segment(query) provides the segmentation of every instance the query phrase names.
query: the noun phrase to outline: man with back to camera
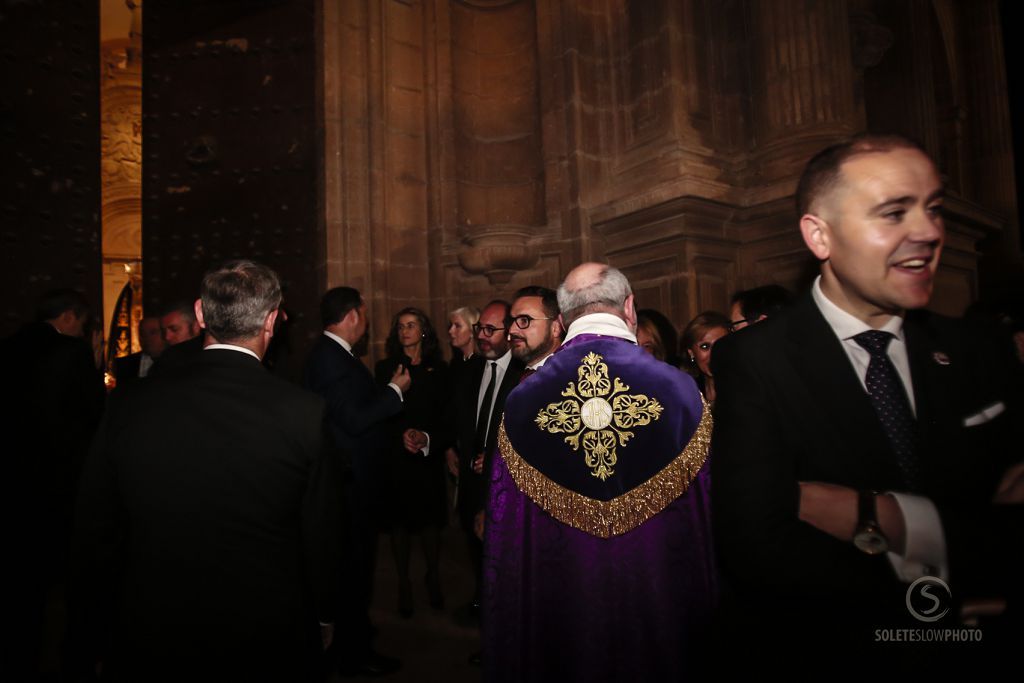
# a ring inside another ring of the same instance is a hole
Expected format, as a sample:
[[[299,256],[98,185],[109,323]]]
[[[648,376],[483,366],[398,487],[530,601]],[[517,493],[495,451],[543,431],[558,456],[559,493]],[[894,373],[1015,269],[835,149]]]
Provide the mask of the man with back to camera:
[[[59,603],[67,568],[67,548],[70,539],[74,498],[79,474],[104,405],[104,385],[89,344],[84,338],[92,314],[86,297],[74,289],[57,289],[44,292],[37,301],[34,321],[0,343],[6,363],[4,408],[0,413],[8,445],[6,479],[8,485],[3,499],[7,507],[5,535],[12,559],[5,603],[17,626],[5,647],[4,672],[14,680],[34,680],[39,672],[40,649],[60,631],[61,611],[46,608]]]
[[[908,587],[923,577],[936,577],[950,584],[955,601],[1001,588],[1002,559],[1008,537],[994,538],[983,519],[1000,520],[1010,508],[991,505],[1000,476],[1018,455],[1004,446],[1013,418],[997,354],[987,352],[987,343],[954,321],[921,310],[929,301],[945,235],[942,216],[943,186],[933,161],[917,145],[901,137],[864,135],[823,150],[808,163],[797,189],[801,235],[822,269],[811,290],[783,313],[719,343],[712,362],[719,389],[713,446],[714,522],[723,575],[732,589],[723,603],[724,653],[734,637],[751,636],[752,657],[725,662],[730,666],[753,667],[833,665],[842,660],[853,670],[917,670],[940,660],[920,657],[909,647],[876,642],[880,628],[927,626],[910,617]],[[955,626],[955,604],[944,624]]]
[[[106,680],[316,680],[322,640],[330,641],[330,625],[335,619],[340,511],[322,421],[324,403],[320,398],[270,374],[259,362],[271,338],[281,298],[280,281],[270,268],[250,261],[233,261],[204,275],[195,317],[206,329],[206,346],[186,368],[112,393],[110,409],[98,432],[81,485],[76,518],[76,592],[81,618],[75,621],[83,668],[101,660]],[[165,435],[185,432],[192,439],[187,449]]]
[[[485,533],[483,615],[485,681],[672,681],[700,678],[705,662],[701,650],[707,639],[717,592],[709,513],[708,447],[713,422],[692,378],[659,361],[636,345],[636,312],[629,282],[621,272],[604,264],[586,263],[570,272],[558,291],[558,302],[568,333],[558,352],[548,357],[541,370],[517,386],[508,397],[498,438],[498,451],[487,477],[490,482]]]

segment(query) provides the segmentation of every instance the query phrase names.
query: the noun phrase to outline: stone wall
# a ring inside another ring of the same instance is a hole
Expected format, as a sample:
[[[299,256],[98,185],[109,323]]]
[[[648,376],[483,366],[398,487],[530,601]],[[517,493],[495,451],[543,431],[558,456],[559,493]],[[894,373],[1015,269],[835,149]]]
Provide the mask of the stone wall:
[[[998,4],[919,0],[383,0],[320,4],[325,152],[324,195],[327,234],[326,283],[352,283],[370,293],[379,343],[391,313],[407,303],[426,307],[437,319],[459,304],[480,304],[527,284],[555,285],[566,270],[584,259],[605,260],[623,269],[634,283],[641,305],[664,310],[680,326],[702,309],[725,309],[732,290],[773,282],[802,289],[817,269],[799,238],[791,197],[801,167],[815,151],[843,136],[869,128],[899,131],[920,139],[940,160],[950,182],[949,241],[933,304],[936,309],[957,314],[977,296],[982,282],[1021,268]],[[981,260],[979,244],[1001,255]]]

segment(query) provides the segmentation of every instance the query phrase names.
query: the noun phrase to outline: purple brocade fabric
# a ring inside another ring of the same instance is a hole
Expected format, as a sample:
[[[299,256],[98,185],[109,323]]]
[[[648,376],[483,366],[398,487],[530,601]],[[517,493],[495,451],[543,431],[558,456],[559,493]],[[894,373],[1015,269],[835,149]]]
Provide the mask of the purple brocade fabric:
[[[518,488],[500,454],[492,466],[485,541],[483,610],[484,674],[485,681],[675,681],[693,678],[695,661],[702,660],[717,596],[717,577],[711,540],[709,461],[704,465],[686,493],[632,531],[605,540],[556,521]],[[597,499],[611,499],[645,481],[681,453],[703,414],[699,393],[690,377],[655,360],[633,344],[611,338],[590,336],[574,340],[511,394],[506,405],[506,427],[510,441],[525,461],[573,491],[578,483],[591,492],[577,491]],[[538,408],[561,399],[567,384],[576,380],[580,359],[592,350],[607,361],[610,377],[619,377],[632,394],[643,393],[656,397],[665,410],[657,421],[634,430],[635,436],[619,452],[614,474],[603,483],[591,474],[580,452],[572,452],[559,435],[545,434],[533,421]]]

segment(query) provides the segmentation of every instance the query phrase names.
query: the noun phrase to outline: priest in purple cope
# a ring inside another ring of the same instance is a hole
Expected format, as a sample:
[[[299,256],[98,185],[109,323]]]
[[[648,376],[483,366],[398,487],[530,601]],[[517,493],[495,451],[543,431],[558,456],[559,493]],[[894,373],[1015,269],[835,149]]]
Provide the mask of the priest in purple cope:
[[[685,373],[653,358],[635,344],[636,313],[628,280],[617,269],[589,262],[571,271],[557,293],[568,332],[564,344],[537,373],[523,381],[508,397],[494,461],[486,519],[482,626],[484,681],[674,681],[692,677],[703,657],[718,592],[711,536],[708,461],[712,417],[693,380]]]

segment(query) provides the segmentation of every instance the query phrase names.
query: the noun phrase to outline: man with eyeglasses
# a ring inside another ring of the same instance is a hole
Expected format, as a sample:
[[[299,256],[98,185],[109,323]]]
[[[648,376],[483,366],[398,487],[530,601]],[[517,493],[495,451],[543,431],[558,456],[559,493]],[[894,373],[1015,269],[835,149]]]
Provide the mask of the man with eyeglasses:
[[[549,288],[538,286],[527,286],[517,291],[511,307],[510,322],[508,326],[508,337],[513,357],[523,362],[526,367],[523,374],[523,379],[537,371],[559,346],[564,332],[560,319],[556,292]]]
[[[473,327],[478,353],[469,362],[474,364],[465,375],[464,383],[456,389],[456,411],[457,447],[459,455],[459,479],[457,507],[474,563],[476,582],[473,603],[474,612],[478,609],[480,572],[483,547],[477,534],[483,518],[482,514],[489,479],[484,474],[497,443],[497,432],[507,396],[520,380],[525,365],[513,355],[509,345],[507,320],[511,311],[508,302],[494,299],[483,309],[479,320]],[[478,655],[474,655],[471,660],[478,661]]]

